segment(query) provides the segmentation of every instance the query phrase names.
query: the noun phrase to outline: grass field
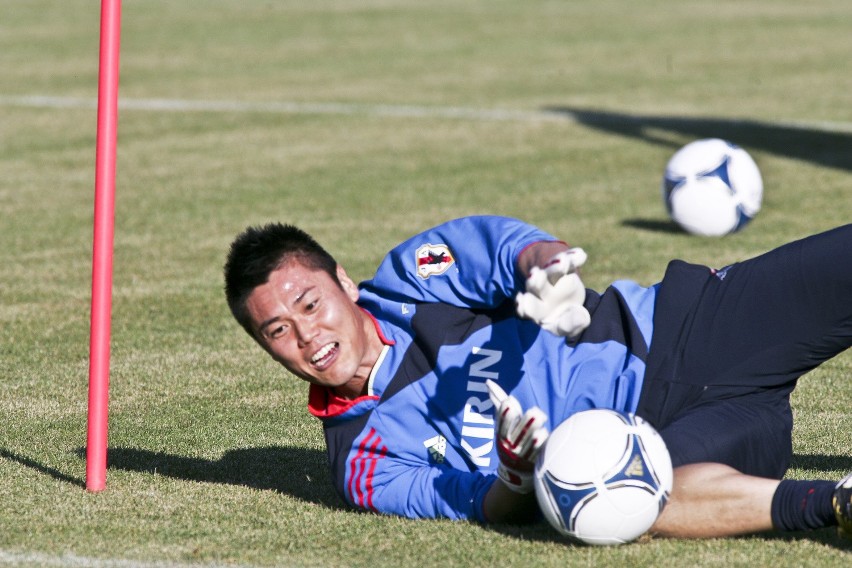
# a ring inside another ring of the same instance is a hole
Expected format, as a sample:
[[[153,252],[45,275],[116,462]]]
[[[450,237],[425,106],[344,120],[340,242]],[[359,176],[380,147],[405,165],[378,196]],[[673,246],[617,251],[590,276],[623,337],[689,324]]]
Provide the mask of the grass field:
[[[585,282],[598,290],[620,277],[653,284],[672,257],[721,266],[790,240],[852,220],[852,76],[847,71],[852,42],[848,0],[595,1],[235,0],[125,0],[123,10],[110,402],[109,463],[106,492],[94,494],[84,490],[99,12],[96,0],[0,0],[0,470],[0,564],[31,566],[850,566],[852,549],[831,531],[704,541],[650,540],[612,549],[580,547],[562,541],[545,525],[522,528],[379,517],[345,510],[328,483],[320,425],[306,413],[306,387],[274,365],[230,319],[222,294],[221,269],[228,242],[244,226],[275,220],[298,223],[325,243],[356,280],[368,277],[385,251],[412,232],[461,214],[492,213],[523,217],[588,250]],[[766,188],[764,210],[744,232],[721,239],[702,239],[678,233],[668,222],[658,193],[661,170],[674,149],[694,138],[727,136],[747,149],[761,166]],[[794,396],[796,423],[792,477],[837,477],[852,469],[852,358],[848,352],[803,378]]]

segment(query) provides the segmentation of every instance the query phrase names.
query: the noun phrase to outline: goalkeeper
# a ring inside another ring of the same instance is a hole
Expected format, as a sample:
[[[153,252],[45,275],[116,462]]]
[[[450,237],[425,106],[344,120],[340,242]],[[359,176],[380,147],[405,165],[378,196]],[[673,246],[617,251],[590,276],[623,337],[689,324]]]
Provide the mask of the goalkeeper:
[[[774,529],[788,531],[837,525],[852,532],[852,482],[782,480],[792,458],[790,395],[799,377],[852,344],[852,225],[792,243],[758,257],[717,270],[671,261],[660,283],[649,287],[619,280],[601,293],[585,289],[578,274],[587,254],[522,221],[481,215],[451,221],[417,235],[392,249],[372,279],[357,285],[314,239],[293,226],[274,224],[246,229],[232,244],[225,267],[226,295],[233,315],[255,341],[294,375],[309,382],[308,409],[323,422],[332,479],[343,500],[358,508],[415,518],[471,519],[487,522],[518,522],[537,518],[531,483],[532,463],[550,429],[577,411],[599,407],[637,413],[654,425],[665,439],[676,471],[672,498],[652,530],[668,536],[715,537]]]

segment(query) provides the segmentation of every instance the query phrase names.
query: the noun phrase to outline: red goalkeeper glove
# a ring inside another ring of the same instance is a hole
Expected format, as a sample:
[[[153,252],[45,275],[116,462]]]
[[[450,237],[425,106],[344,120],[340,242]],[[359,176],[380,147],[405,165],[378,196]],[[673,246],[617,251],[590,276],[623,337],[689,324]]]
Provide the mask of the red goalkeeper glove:
[[[548,436],[548,431],[544,426],[548,416],[538,407],[533,407],[524,412],[516,398],[509,395],[498,385],[489,378],[486,382],[490,398],[496,408],[496,435],[497,449],[500,462],[497,471],[500,478],[509,489],[522,494],[530,493],[534,490],[533,481],[533,473],[536,458]]]

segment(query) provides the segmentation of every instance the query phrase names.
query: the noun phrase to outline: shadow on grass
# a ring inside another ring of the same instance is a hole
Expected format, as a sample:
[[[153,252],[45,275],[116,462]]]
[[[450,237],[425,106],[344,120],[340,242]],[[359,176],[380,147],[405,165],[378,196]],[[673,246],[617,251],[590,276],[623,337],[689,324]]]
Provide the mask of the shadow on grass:
[[[542,109],[546,112],[569,117],[581,124],[597,130],[634,138],[675,149],[681,146],[682,142],[667,138],[665,132],[693,138],[708,138],[715,137],[727,139],[748,150],[759,150],[780,156],[847,171],[852,170],[852,133],[803,125],[772,123],[746,119],[738,120],[715,118],[678,117],[663,115],[640,115],[558,106],[553,106]]]
[[[791,461],[791,468],[807,469],[821,471],[839,471],[845,473],[852,471],[852,457],[846,456],[835,456],[819,454],[794,454]]]
[[[54,468],[42,464],[32,459],[0,447],[0,458],[4,458],[32,469],[40,473],[48,475],[58,480],[85,488],[85,480],[66,474]]]
[[[671,234],[683,234],[683,230],[671,220],[646,219],[636,218],[623,220],[621,224],[625,226],[644,231]]]
[[[305,501],[321,504],[333,508],[343,508],[343,504],[332,487],[327,470],[327,459],[324,452],[309,449],[271,446],[229,450],[217,461],[132,448],[109,448],[107,456],[107,468],[158,474],[184,480],[245,486],[263,490],[271,490],[290,495]]]
[[[792,542],[805,540],[841,550],[852,550],[852,541],[837,535],[836,528],[832,527],[813,531],[788,533],[770,532],[734,537],[725,537],[725,539],[756,542],[754,541]],[[546,543],[555,543],[578,549],[591,548],[598,548],[572,539],[557,533],[545,520],[533,525],[520,526],[516,525],[491,525],[487,527],[490,531],[519,540]],[[645,534],[630,545],[669,540],[667,538]]]
[[[228,451],[217,461],[132,448],[109,448],[107,468],[163,475],[182,480],[243,486],[264,490],[271,490],[334,509],[348,509],[335,492],[328,474],[325,453],[317,450],[271,446],[267,447],[237,449]],[[497,524],[488,526],[489,530],[522,540],[573,543],[558,534],[543,521],[530,525]],[[790,467],[844,472],[852,469],[852,457],[815,454],[795,454]],[[833,528],[799,533],[766,533],[756,537],[771,540],[792,540],[804,538],[843,549],[852,549],[852,541],[840,539]],[[9,450],[0,448],[0,458],[4,458],[59,480],[84,488],[84,481]],[[75,454],[85,458],[85,449],[81,448]],[[752,535],[741,538],[757,538]]]

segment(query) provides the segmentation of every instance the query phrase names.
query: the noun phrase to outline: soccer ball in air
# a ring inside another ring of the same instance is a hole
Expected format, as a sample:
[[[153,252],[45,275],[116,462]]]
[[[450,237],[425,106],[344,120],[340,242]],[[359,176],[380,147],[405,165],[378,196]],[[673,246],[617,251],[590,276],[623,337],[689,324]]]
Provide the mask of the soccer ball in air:
[[[638,538],[651,527],[665,506],[672,487],[673,477],[671,460],[663,439],[652,426],[638,416],[605,409],[593,409],[574,414],[552,432],[536,462],[534,478],[537,501],[548,522],[560,533],[588,544],[611,545],[626,543]]]
[[[751,156],[743,149],[725,140],[713,138],[694,141],[684,146],[673,155],[667,164],[662,182],[663,199],[670,217],[687,233],[704,236],[720,236],[735,232],[746,226],[755,216],[761,208],[763,189],[761,173]]]

